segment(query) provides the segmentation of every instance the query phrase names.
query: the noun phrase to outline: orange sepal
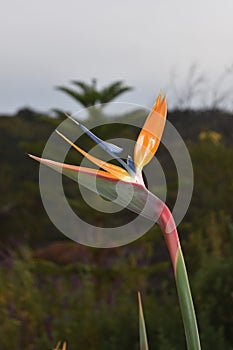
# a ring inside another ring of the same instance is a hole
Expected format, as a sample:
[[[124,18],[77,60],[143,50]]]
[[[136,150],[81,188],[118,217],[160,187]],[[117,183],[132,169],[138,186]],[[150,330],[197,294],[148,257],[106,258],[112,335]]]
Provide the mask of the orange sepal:
[[[144,166],[150,161],[156,152],[159,146],[165,124],[167,111],[166,98],[165,96],[161,102],[161,94],[159,94],[155,104],[152,109],[138,137],[134,150],[134,162],[137,170],[141,171]]]
[[[71,141],[66,137],[64,135],[57,131],[58,134],[67,142],[74,148],[79,152],[85,157],[93,163],[119,179],[120,180],[127,181],[131,182],[132,180],[127,171],[120,167],[109,163],[107,163],[91,155],[80,148]]]
[[[105,171],[100,170],[96,169],[88,168],[79,166],[71,165],[54,161],[47,159],[42,158],[29,154],[28,155],[28,156],[41,163],[51,167],[53,168],[66,169],[74,171],[78,173],[78,172],[95,175],[99,177],[103,177],[109,179],[117,181],[120,180],[115,176],[110,174]]]

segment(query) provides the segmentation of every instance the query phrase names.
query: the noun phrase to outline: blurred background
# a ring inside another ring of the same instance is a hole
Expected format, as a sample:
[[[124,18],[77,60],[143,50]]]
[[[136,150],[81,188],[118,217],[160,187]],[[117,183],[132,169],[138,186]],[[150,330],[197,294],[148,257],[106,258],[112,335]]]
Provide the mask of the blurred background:
[[[185,341],[172,270],[165,244],[157,225],[135,243],[114,249],[95,249],[82,246],[69,240],[54,227],[43,208],[39,192],[38,165],[26,156],[27,152],[40,156],[47,139],[64,118],[64,112],[74,113],[91,105],[95,105],[95,117],[117,119],[118,123],[126,118],[143,123],[146,116],[141,106],[151,108],[160,89],[168,96],[168,118],[184,139],[193,163],[195,181],[193,197],[188,211],[179,228],[194,298],[203,349],[233,349],[233,286],[232,275],[233,263],[232,180],[233,158],[233,25],[232,21],[233,5],[232,0],[210,1],[178,1],[110,2],[103,0],[96,2],[42,0],[38,2],[10,0],[2,4],[0,27],[1,48],[0,67],[0,153],[1,159],[0,188],[0,344],[2,348],[14,350],[25,349],[52,349],[58,340],[68,340],[68,349],[139,349],[137,297],[138,289],[142,292],[144,311],[147,326],[150,349],[168,350],[185,348]],[[65,192],[74,211],[97,226],[119,225],[133,218],[134,214],[124,211],[113,219],[88,207],[77,194],[71,181],[64,179]],[[168,185],[167,203],[172,208],[176,199],[178,184],[175,164],[162,144],[156,156],[164,169]],[[139,130],[132,128],[105,126],[96,128],[95,132],[104,139],[119,137],[136,139]],[[132,110],[123,110],[117,117],[97,104],[111,102],[133,102]],[[79,164],[82,158],[71,150],[67,160],[72,164]],[[94,145],[88,138],[82,137],[82,146],[87,151]],[[87,112],[85,126],[91,124],[92,114]]]

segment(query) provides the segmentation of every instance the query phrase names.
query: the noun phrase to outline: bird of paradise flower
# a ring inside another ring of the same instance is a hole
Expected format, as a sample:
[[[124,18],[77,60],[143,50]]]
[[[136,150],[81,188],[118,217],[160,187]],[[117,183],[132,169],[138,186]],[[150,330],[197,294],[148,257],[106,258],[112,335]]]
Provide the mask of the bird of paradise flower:
[[[142,172],[143,167],[150,162],[158,149],[163,132],[166,120],[167,110],[166,97],[162,98],[160,93],[155,103],[145,122],[143,127],[140,132],[134,148],[134,158],[128,156],[127,161],[122,160],[119,155],[123,151],[120,147],[102,140],[77,121],[69,116],[67,116],[104,150],[120,163],[123,167],[108,163],[92,156],[79,147],[58,131],[57,132],[60,136],[80,153],[90,161],[103,170],[89,168],[61,163],[46,159],[40,158],[30,154],[29,156],[43,164],[48,166],[57,171],[61,172],[77,181],[77,173],[86,175],[80,180],[81,184],[92,190],[97,191],[90,184],[90,180],[94,177],[101,181],[101,185],[98,189],[98,193],[109,199],[113,198],[112,192],[118,182],[120,182],[122,189],[126,189],[125,196],[127,196],[127,184],[131,184],[134,189],[134,195],[128,207],[133,211],[141,213],[146,217],[152,219],[153,214],[158,216],[157,221],[163,233],[172,262],[184,326],[187,345],[188,350],[197,350],[201,349],[195,313],[192,300],[186,269],[176,226],[171,213],[167,206],[149,191],[147,189],[144,183]],[[147,202],[146,210],[144,207]]]

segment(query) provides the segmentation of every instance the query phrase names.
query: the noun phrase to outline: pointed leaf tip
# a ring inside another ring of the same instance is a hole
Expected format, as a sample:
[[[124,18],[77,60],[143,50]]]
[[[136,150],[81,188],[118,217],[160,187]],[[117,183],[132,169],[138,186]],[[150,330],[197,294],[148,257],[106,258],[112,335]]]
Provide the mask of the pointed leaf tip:
[[[148,343],[147,338],[146,329],[143,312],[141,299],[141,295],[139,291],[138,293],[138,297],[139,311],[139,325],[140,343],[140,350],[148,350]]]
[[[59,341],[54,349],[55,350],[66,350],[67,349],[67,345],[66,342],[62,343],[63,342]],[[62,348],[60,347],[62,344]]]

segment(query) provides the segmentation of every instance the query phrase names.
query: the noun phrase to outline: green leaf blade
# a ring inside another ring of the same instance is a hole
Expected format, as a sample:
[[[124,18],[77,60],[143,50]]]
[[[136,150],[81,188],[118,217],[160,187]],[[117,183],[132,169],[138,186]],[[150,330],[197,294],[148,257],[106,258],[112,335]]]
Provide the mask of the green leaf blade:
[[[140,292],[138,292],[138,296],[139,312],[139,325],[140,343],[140,350],[147,350],[149,349],[148,346],[147,336],[145,323],[142,306],[141,297]]]

